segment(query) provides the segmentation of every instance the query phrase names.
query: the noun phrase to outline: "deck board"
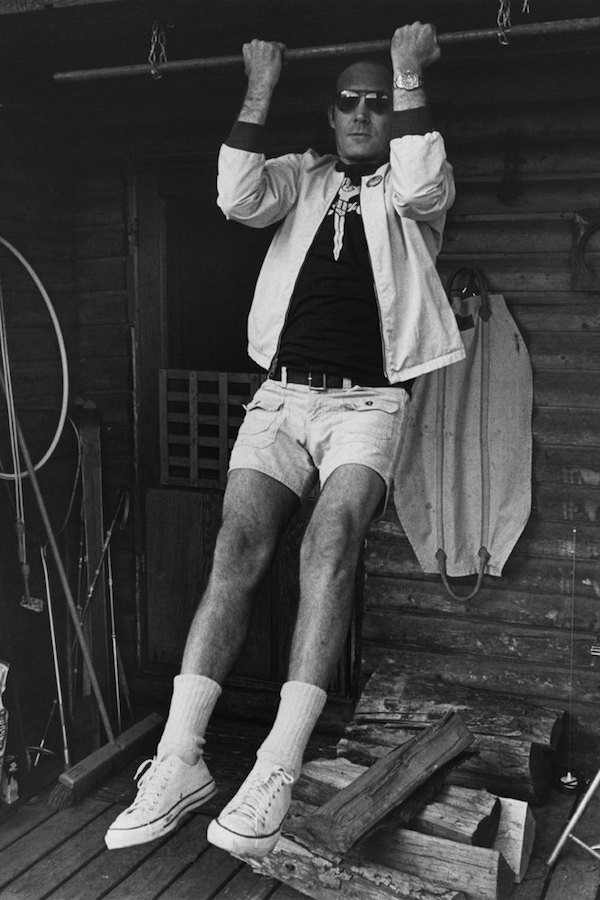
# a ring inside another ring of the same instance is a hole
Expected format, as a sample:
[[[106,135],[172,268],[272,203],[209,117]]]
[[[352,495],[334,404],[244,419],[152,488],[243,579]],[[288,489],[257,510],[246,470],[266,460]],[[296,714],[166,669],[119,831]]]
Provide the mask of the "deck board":
[[[2,898],[10,896],[6,893],[8,884],[23,873],[27,873],[40,859],[49,857],[53,860],[63,844],[68,843],[84,827],[106,811],[107,804],[90,797],[80,804],[60,810],[4,849],[0,854],[0,887]]]
[[[307,896],[288,885],[280,884],[278,888],[269,900],[302,900]]]
[[[138,867],[110,891],[104,895],[111,900],[131,900],[131,898],[151,898],[160,896],[207,848],[206,829],[210,818],[203,815],[195,815],[186,822],[184,826],[155,848],[154,853],[145,859],[143,865]],[[108,867],[112,866],[111,857],[122,852],[121,850],[106,851],[106,862]]]
[[[243,863],[237,860],[224,851],[211,846],[164,892],[160,895],[162,900],[208,900],[213,897],[214,892],[218,890],[243,867]]]
[[[55,811],[50,807],[45,798],[41,798],[23,805],[19,805],[10,810],[10,814],[3,817],[0,823],[0,859],[2,850],[33,830],[44,821],[53,816]]]
[[[105,850],[103,839],[99,844],[100,853],[58,888],[48,895],[47,900],[80,900],[84,897],[97,900],[118,885],[133,872],[141,867],[147,859],[155,854],[161,843],[153,842],[112,852]]]
[[[38,860],[5,888],[2,896],[12,900],[37,900],[55,886],[67,881],[101,853],[103,836],[114,815],[110,809],[105,809],[102,815],[97,817],[73,834],[51,853]]]
[[[247,866],[243,866],[226,885],[214,895],[214,900],[266,900],[272,896],[279,883],[275,879],[257,874]]]

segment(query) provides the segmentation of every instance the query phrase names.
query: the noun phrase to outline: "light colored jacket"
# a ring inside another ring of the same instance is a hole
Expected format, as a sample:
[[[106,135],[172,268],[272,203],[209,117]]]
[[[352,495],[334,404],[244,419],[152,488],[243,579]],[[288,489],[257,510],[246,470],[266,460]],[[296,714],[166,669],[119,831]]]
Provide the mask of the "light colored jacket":
[[[374,174],[362,178],[360,199],[362,216],[373,272],[381,328],[386,376],[393,384],[458,361],[466,355],[462,341],[434,263],[440,249],[446,212],[455,198],[452,170],[446,159],[444,141],[437,131],[421,135],[408,135],[390,141],[390,162],[380,166]],[[258,277],[248,323],[248,355],[266,369],[276,354],[297,277],[314,237],[343,180],[343,173],[335,170],[336,156],[318,156],[313,150],[266,160],[264,155],[223,145],[219,156],[218,179],[218,204],[227,218],[258,228],[280,222]]]

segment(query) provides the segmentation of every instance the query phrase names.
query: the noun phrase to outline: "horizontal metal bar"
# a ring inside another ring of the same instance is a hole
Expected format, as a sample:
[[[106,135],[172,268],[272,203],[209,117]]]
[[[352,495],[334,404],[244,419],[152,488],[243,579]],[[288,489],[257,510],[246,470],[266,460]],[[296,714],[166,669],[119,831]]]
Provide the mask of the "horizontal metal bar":
[[[285,61],[309,61],[317,59],[388,52],[390,45],[390,39],[320,46],[285,50]],[[510,38],[576,33],[600,28],[600,17],[569,19],[512,26],[507,32]],[[112,67],[69,71],[55,73],[54,80],[58,82],[70,82],[127,77],[150,74],[150,63]],[[244,62],[241,54],[169,61],[156,67],[156,72],[161,75],[169,73],[240,66]],[[441,46],[464,44],[498,38],[498,29],[491,28],[438,34],[438,41]]]

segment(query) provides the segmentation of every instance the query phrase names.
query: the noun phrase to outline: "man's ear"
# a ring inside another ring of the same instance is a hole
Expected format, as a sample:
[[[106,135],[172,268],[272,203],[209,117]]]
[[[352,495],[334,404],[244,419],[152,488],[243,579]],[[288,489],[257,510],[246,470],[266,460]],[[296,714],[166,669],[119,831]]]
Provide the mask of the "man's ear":
[[[335,127],[334,108],[332,104],[328,108],[328,120],[329,124],[332,129],[335,129]]]

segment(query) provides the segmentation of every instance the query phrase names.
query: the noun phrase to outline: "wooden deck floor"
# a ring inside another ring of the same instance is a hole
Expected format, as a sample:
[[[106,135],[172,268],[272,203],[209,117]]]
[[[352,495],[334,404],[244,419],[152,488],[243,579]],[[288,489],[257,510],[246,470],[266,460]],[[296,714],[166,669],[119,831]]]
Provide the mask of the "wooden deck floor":
[[[256,744],[254,740],[244,740],[244,750],[227,751],[233,745],[220,735],[205,748],[212,769],[221,789],[200,814],[192,815],[179,831],[162,841],[117,851],[107,851],[102,837],[114,817],[129,803],[134,793],[132,777],[139,760],[132,762],[78,804],[58,811],[49,806],[46,794],[4,810],[0,820],[0,899],[5,900],[150,900],[286,900],[300,900],[304,895],[274,880],[254,874],[246,865],[206,843],[206,828],[210,820],[234,792],[245,775],[245,761],[252,758]],[[600,896],[600,863],[569,841],[552,873],[544,863],[572,813],[574,798],[554,792],[546,804],[534,810],[537,822],[536,846],[526,880],[514,889],[510,900],[597,900]],[[594,798],[576,829],[577,836],[589,843],[600,842],[600,800]],[[237,727],[247,737],[245,726]]]

